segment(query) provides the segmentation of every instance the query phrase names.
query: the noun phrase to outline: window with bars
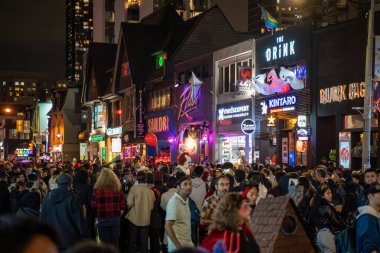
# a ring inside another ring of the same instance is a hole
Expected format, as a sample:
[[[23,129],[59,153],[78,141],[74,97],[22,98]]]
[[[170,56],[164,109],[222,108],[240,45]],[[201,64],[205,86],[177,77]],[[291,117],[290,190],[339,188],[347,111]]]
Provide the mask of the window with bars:
[[[247,58],[239,61],[235,61],[232,59],[228,61],[222,62],[219,65],[219,81],[218,83],[219,89],[218,88],[219,94],[229,93],[237,92],[236,88],[238,76],[239,67],[248,66],[252,67],[252,60],[251,58]]]

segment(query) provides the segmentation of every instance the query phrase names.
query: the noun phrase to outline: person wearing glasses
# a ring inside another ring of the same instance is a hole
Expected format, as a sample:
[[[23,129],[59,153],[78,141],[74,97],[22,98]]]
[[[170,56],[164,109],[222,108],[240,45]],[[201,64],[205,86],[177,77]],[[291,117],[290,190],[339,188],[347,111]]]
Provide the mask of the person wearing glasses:
[[[358,208],[359,214],[357,218],[356,231],[356,252],[371,253],[380,253],[380,183],[373,183],[364,187],[364,193],[368,200],[368,205],[363,206]]]

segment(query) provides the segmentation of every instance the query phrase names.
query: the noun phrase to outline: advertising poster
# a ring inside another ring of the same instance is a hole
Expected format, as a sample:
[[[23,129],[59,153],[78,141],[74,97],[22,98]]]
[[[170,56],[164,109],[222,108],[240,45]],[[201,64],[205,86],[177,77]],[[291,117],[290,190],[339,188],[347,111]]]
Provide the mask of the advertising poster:
[[[346,169],[350,168],[350,143],[347,141],[342,141],[344,142],[340,142],[339,153],[339,164],[343,166]]]
[[[286,137],[282,138],[282,163],[284,164],[288,164],[289,160],[289,156],[288,143],[288,138],[284,138]]]
[[[347,132],[340,132],[339,135],[339,165],[342,165],[345,169],[349,169],[350,168],[351,152],[350,140],[351,138],[351,133]]]
[[[80,143],[80,160],[87,160],[87,143]]]
[[[374,76],[372,102],[374,107],[379,107],[380,105],[380,36],[375,36],[374,59],[374,66],[373,68]]]

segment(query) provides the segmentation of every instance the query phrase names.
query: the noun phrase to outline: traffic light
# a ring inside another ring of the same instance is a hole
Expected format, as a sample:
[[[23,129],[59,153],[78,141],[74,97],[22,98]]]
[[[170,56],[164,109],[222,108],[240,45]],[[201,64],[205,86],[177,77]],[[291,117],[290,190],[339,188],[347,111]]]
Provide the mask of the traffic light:
[[[116,109],[115,113],[117,114],[115,115],[119,115],[118,116],[122,114],[122,110],[120,109]]]

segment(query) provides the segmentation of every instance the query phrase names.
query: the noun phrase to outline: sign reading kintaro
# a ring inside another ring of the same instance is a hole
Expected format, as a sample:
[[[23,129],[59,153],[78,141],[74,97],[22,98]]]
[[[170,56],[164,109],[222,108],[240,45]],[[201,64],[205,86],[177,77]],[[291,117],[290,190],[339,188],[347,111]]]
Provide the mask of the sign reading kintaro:
[[[335,86],[327,88],[320,89],[320,104],[326,104],[335,102],[339,102],[347,100],[352,100],[360,98],[363,98],[365,94],[365,82],[359,82],[361,83],[356,82],[358,83],[352,83],[347,85],[343,85]]]
[[[268,114],[268,108],[271,113],[277,112],[288,111],[294,111],[297,100],[296,96],[292,95],[287,96],[279,97],[269,99],[260,103],[261,107],[261,114],[264,115]]]

